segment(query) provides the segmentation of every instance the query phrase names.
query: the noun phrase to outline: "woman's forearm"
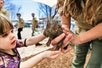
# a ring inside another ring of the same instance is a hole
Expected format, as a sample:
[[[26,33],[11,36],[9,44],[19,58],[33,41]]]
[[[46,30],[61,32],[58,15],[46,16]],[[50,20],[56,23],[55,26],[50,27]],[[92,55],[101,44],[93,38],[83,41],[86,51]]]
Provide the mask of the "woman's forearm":
[[[79,35],[80,41],[80,43],[84,43],[98,38],[102,38],[102,23],[101,23],[97,25],[96,26],[86,32],[82,33]]]
[[[70,24],[71,18],[69,17],[67,17],[63,15],[61,17],[62,24],[62,28],[63,26],[69,28],[70,29],[71,22]]]

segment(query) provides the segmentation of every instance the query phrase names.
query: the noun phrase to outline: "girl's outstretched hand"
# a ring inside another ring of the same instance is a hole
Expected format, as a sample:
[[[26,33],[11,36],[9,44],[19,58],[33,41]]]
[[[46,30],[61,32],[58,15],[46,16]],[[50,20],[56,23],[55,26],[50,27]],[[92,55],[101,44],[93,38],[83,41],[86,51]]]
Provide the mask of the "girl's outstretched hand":
[[[43,52],[44,59],[45,58],[49,58],[53,59],[59,56],[60,52],[60,50],[58,51],[47,51]]]

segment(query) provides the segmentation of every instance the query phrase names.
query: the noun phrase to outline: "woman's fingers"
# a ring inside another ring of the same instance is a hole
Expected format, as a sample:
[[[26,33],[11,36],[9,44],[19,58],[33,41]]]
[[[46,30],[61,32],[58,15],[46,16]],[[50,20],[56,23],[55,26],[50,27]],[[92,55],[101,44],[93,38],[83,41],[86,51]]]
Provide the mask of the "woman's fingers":
[[[63,33],[51,41],[51,44],[54,45],[55,45],[62,40],[65,36],[65,34]]]
[[[72,40],[73,35],[74,34],[71,33],[67,34],[65,40],[64,38],[63,44],[61,50],[64,54],[65,53],[71,50],[70,45],[69,47],[70,43],[71,39]]]
[[[72,47],[68,46],[67,45],[67,49],[66,49],[62,47],[61,50],[62,53],[66,53],[70,51],[71,49],[72,51]]]
[[[69,33],[64,40],[63,45],[67,45],[71,40],[73,35],[70,33]]]

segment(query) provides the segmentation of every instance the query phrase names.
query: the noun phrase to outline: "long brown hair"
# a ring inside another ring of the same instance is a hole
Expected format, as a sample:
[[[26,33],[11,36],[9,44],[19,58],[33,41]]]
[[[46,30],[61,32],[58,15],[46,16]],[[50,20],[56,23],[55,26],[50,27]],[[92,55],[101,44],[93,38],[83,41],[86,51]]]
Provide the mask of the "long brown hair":
[[[93,22],[93,20],[94,22],[97,16],[97,14],[101,8],[102,11],[102,0],[87,0],[85,6],[84,12],[84,16],[86,20],[87,23],[92,24]]]
[[[74,15],[72,16],[77,16],[78,15],[82,12],[81,1],[82,0],[65,0],[64,5],[64,12],[69,12],[72,11],[70,12]]]
[[[66,0],[57,0],[57,4],[56,5],[57,9],[58,9],[64,5],[64,1]]]
[[[11,29],[13,29],[13,25],[12,24],[4,15],[0,14],[0,35],[4,34],[6,32]]]
[[[102,0],[83,0],[84,4],[84,8],[81,3],[82,3],[82,0],[62,0],[64,1],[63,10],[63,14],[67,16],[68,16],[69,13],[75,17],[76,19],[78,15],[79,16],[82,12],[83,13],[85,21],[89,24],[93,24],[93,20],[94,22],[97,16],[97,12],[98,14],[99,10],[102,10],[102,6],[101,8],[102,4]],[[61,0],[57,0],[59,1]],[[62,3],[63,3],[63,2],[62,1]]]

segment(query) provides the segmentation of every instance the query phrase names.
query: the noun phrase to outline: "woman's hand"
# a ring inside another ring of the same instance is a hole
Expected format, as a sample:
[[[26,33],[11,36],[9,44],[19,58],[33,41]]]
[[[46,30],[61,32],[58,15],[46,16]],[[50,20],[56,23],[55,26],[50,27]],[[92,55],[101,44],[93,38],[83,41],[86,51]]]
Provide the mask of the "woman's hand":
[[[63,30],[65,31],[63,31],[65,34],[65,40],[64,38],[63,44],[61,50],[63,53],[66,53],[72,49],[72,47],[70,47],[72,38],[73,37],[73,33],[70,31]]]
[[[58,43],[59,42],[65,37],[65,33],[63,33],[51,41],[51,44],[54,46],[56,46]]]
[[[52,40],[51,43],[54,47],[55,46],[59,43],[57,42],[61,42],[59,41],[65,37],[64,42],[63,40],[63,44],[61,50],[64,54],[65,53],[71,50],[73,48],[68,45],[73,45],[80,44],[80,37],[72,32],[71,31],[63,30],[64,33],[63,33],[59,36]]]
[[[63,33],[59,36],[52,40],[51,43],[54,47],[55,46],[59,43],[57,42],[61,42],[59,41],[62,40],[65,36],[64,42],[63,40],[63,44],[61,48],[61,51],[64,53],[68,52],[70,50],[69,45],[67,48],[67,44],[69,44],[71,39],[72,39],[72,34],[68,32],[64,31],[64,33]]]

